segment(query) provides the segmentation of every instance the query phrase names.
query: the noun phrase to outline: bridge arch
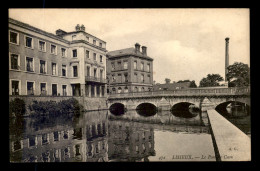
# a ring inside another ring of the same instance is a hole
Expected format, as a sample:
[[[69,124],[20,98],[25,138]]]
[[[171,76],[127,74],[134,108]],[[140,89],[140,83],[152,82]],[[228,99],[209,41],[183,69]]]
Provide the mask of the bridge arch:
[[[121,103],[113,103],[109,108],[109,110],[112,114],[117,115],[123,115],[124,114],[126,109],[125,110],[125,105]]]
[[[174,104],[171,108],[171,110],[189,110],[190,105],[196,105],[194,103],[188,102],[181,102]]]
[[[228,115],[232,114],[232,111],[233,113],[235,108],[236,110],[237,111],[243,111],[245,115],[250,115],[250,106],[246,103],[239,101],[234,100],[230,100],[222,103],[218,103],[220,104],[216,105],[215,110],[221,114],[226,115]]]
[[[157,109],[156,105],[153,104],[148,102],[143,102],[145,103],[140,103],[136,108],[137,113],[142,116],[145,116],[146,117],[155,115],[157,113]]]
[[[196,116],[200,113],[200,109],[193,103],[187,102],[181,102],[174,104],[171,108],[171,110],[170,110],[173,115],[177,117],[190,118],[192,118]]]

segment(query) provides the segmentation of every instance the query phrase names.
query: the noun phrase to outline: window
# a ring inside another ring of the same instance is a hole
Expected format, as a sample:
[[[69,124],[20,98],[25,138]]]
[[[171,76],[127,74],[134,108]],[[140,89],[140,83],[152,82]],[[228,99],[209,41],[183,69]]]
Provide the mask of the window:
[[[118,89],[118,93],[121,93],[122,92],[122,88],[120,86]]]
[[[145,75],[141,74],[141,82],[145,83],[144,82],[144,76]]]
[[[97,75],[97,71],[96,73],[97,69],[95,67],[94,69],[94,76],[96,79]]]
[[[99,47],[102,47],[102,43],[99,43]]]
[[[128,67],[128,62],[126,61],[124,61],[124,69],[127,69]]]
[[[19,44],[19,34],[15,32],[11,31],[9,33],[9,41],[10,43]]]
[[[102,64],[103,60],[102,55],[100,55],[100,61]]]
[[[73,66],[73,77],[78,77],[78,71],[77,66]]]
[[[75,49],[71,52],[73,52],[73,57],[77,57],[77,49]]]
[[[90,37],[86,36],[86,41],[89,42],[89,38]]]
[[[115,76],[113,74],[112,77],[112,82],[116,82]]]
[[[46,74],[46,62],[42,60],[40,60],[40,73]]]
[[[143,88],[142,86],[141,91],[144,92],[145,90],[144,86]]]
[[[112,71],[115,70],[115,64],[113,63],[111,63]]]
[[[47,134],[42,134],[42,144],[47,144],[49,141],[49,135]]]
[[[43,41],[39,41],[39,49],[40,51],[44,51],[45,53],[46,49],[46,43]]]
[[[89,58],[89,52],[90,51],[86,50],[86,58]]]
[[[100,69],[100,78],[103,79],[103,71],[104,70]]]
[[[141,63],[141,65],[140,69],[143,70],[144,70],[144,63]]]
[[[121,61],[118,61],[118,69],[121,69]]]
[[[56,63],[52,63],[52,75],[57,75],[57,73],[56,70],[57,72]]]
[[[134,69],[137,69],[137,61],[134,61]]]
[[[17,141],[13,142],[13,151],[16,151],[22,149],[22,145],[21,140],[15,140]]]
[[[67,90],[66,92],[67,85],[62,85],[62,94],[63,96],[67,96]]]
[[[69,136],[68,131],[64,131],[63,138],[64,139],[68,139]]]
[[[122,78],[121,74],[118,74],[118,78],[117,82],[121,83],[122,82]]]
[[[66,76],[66,65],[62,65],[62,76]]]
[[[35,71],[33,69],[33,58],[27,57],[26,58],[26,70],[30,72],[31,72]]]
[[[31,37],[25,36],[25,46],[30,48],[34,48],[33,47],[32,39],[33,40]]]
[[[19,81],[13,80],[11,81],[12,87],[12,95],[19,95]]]
[[[41,95],[47,95],[46,87],[46,83],[40,83],[40,87]]]
[[[61,51],[62,57],[66,57],[66,49],[65,48],[61,48]]]
[[[93,44],[96,45],[96,40],[93,40]]]
[[[128,93],[128,87],[125,87],[124,89],[124,93]]]
[[[87,66],[87,76],[90,76],[90,68],[91,67]]]
[[[57,84],[52,84],[52,96],[57,96]]]
[[[137,73],[134,73],[134,82],[138,82]]]
[[[76,35],[72,35],[72,40],[75,40],[76,39]]]
[[[151,82],[150,75],[147,75],[148,79],[148,83],[150,83]]]
[[[93,53],[93,58],[96,62],[96,53]]]
[[[18,55],[14,54],[9,55],[11,56],[11,69],[16,69],[17,71],[20,67],[19,66],[19,59]]]
[[[50,152],[48,151],[44,153],[42,153],[42,160],[45,162],[49,162],[50,160]]]
[[[32,147],[36,145],[36,140],[37,140],[36,136],[32,136],[34,137],[29,137],[29,147]]]
[[[150,72],[150,64],[147,64],[147,71]]]
[[[27,82],[27,95],[34,95],[34,82]]]
[[[60,132],[57,131],[53,132],[54,141],[59,141],[59,133]]]
[[[124,81],[127,82],[128,82],[128,74],[126,72],[124,75]]]

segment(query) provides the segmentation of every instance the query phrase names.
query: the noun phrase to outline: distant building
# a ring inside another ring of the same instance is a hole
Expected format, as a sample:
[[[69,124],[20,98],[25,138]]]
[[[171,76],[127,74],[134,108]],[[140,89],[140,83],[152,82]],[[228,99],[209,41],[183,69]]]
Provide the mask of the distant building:
[[[173,90],[186,89],[190,88],[191,82],[183,82],[179,83],[168,83],[162,84],[156,83],[158,84],[153,85],[153,91],[168,90]]]
[[[86,32],[84,25],[77,25],[75,28],[76,30],[72,32],[66,32],[60,29],[56,30],[56,35],[46,32],[37,28],[13,19],[9,18],[9,91],[9,95],[18,95],[65,96],[83,96],[96,97],[105,96],[106,91],[106,42]]]
[[[108,93],[126,93],[131,92],[150,91],[152,90],[153,78],[153,59],[147,55],[147,47],[142,46],[142,51],[140,51],[140,44],[136,43],[134,48],[130,48],[107,52],[107,77],[109,81],[108,84]]]

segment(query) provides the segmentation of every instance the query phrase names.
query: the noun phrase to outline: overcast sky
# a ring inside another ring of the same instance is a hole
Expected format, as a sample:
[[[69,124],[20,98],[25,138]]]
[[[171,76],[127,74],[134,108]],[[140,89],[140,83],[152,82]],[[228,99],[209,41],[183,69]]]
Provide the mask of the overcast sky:
[[[9,9],[9,17],[13,18],[54,34],[57,29],[61,29],[68,32],[74,31],[77,24],[84,24],[87,32],[107,42],[107,50],[109,51],[132,47],[137,42],[142,45],[147,46],[147,54],[154,59],[153,65],[154,67],[154,80],[160,83],[164,83],[165,78],[170,78],[172,82],[186,79],[195,80],[197,85],[199,85],[199,81],[208,74],[219,74],[224,78],[225,56],[225,38],[230,37],[229,55],[230,57],[230,64],[237,62],[242,62],[249,65],[250,54],[249,43],[249,9]]]

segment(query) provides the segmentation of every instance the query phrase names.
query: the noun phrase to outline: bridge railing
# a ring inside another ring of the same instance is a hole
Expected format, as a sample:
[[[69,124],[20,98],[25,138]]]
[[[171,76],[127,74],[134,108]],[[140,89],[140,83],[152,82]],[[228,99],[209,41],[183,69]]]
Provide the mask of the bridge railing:
[[[155,95],[153,96],[160,95],[235,95],[250,94],[250,87],[238,87],[224,88],[220,87],[222,88],[195,88],[179,90],[170,90],[154,91],[136,92],[123,93],[109,94],[109,97],[123,97],[142,96],[148,96]]]

